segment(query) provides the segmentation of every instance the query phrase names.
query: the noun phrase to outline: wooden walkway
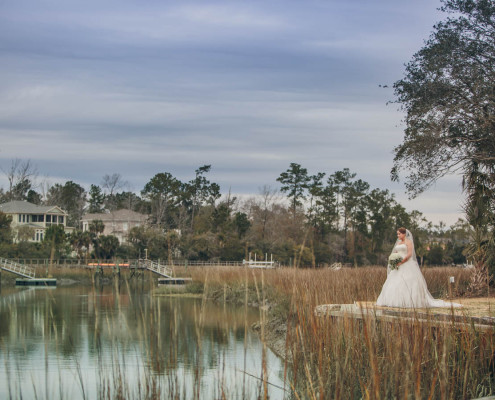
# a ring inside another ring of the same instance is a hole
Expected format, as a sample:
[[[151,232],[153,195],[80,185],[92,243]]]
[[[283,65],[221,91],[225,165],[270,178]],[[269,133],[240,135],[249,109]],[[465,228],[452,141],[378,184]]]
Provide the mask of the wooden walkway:
[[[495,329],[495,317],[489,303],[488,308],[482,311],[470,306],[475,302],[468,299],[462,302],[464,307],[458,308],[405,309],[398,308],[380,307],[372,302],[356,302],[352,304],[330,304],[317,306],[314,311],[316,315],[321,317],[344,318],[350,318],[358,320],[372,319],[377,321],[390,322],[415,322],[426,323],[437,326],[445,326],[474,327],[484,330],[491,329]]]

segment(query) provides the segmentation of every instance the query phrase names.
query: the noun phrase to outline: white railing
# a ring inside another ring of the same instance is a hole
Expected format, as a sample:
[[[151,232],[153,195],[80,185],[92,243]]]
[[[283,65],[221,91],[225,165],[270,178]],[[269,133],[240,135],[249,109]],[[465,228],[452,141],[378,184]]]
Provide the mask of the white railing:
[[[251,268],[262,268],[267,269],[267,268],[271,269],[277,267],[275,266],[279,264],[277,262],[273,261],[273,255],[270,256],[270,261],[268,261],[268,254],[265,255],[265,260],[261,261],[259,261],[258,262],[256,252],[254,255],[254,261],[251,257],[251,253],[249,253],[249,259],[247,260],[243,260],[243,264],[246,265]]]
[[[177,260],[179,261],[174,260],[173,263],[174,266],[242,266],[243,264],[242,262],[234,261],[191,261]]]
[[[276,262],[272,261],[258,261],[248,260],[250,261],[243,260],[243,264],[246,265],[251,268],[275,268],[276,264]]]
[[[35,269],[31,267],[21,264],[15,262],[11,260],[3,258],[0,258],[0,268],[18,275],[31,279],[35,279]]]
[[[168,266],[159,264],[160,263],[149,260],[139,260],[139,265],[144,265],[147,269],[160,275],[169,278],[173,277],[172,276],[172,271]]]
[[[114,267],[127,268],[137,264],[142,268],[147,268],[144,264],[145,259],[116,260],[104,260],[64,259],[60,260],[40,259],[18,258],[9,261],[22,265],[33,268],[40,266],[74,267],[76,268],[81,267],[104,267]],[[202,261],[178,259],[180,260],[173,260],[171,265],[164,260],[157,260],[158,264],[166,263],[168,268],[177,267],[238,267],[246,266],[247,261]],[[255,259],[250,262],[251,266],[267,268],[280,266],[280,262],[270,261],[259,261]]]

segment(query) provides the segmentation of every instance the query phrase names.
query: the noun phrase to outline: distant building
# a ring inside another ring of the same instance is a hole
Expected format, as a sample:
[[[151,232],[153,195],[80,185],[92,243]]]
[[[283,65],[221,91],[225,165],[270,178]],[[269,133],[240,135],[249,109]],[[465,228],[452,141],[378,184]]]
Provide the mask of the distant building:
[[[85,214],[81,219],[83,231],[89,231],[89,224],[94,220],[101,220],[104,225],[103,235],[112,235],[118,238],[120,244],[128,242],[129,231],[134,227],[140,226],[146,224],[148,216],[143,214],[138,213],[131,210],[122,209],[107,213],[99,213]]]
[[[71,233],[75,228],[66,226],[68,214],[58,206],[41,206],[25,201],[12,201],[6,203],[0,204],[0,211],[12,217],[11,227],[14,234],[14,241],[19,241],[18,235],[20,227],[25,227],[32,228],[33,236],[27,240],[35,242],[41,242],[45,236],[45,231],[49,226],[56,225],[63,225],[65,233]]]

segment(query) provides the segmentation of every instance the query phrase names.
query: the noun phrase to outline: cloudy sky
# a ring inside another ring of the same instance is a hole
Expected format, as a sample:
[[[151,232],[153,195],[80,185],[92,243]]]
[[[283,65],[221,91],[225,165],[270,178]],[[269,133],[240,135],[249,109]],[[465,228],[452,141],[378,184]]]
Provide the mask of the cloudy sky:
[[[394,97],[390,86],[404,75],[404,65],[430,35],[434,23],[444,18],[437,0],[225,0],[191,1],[139,0],[2,0],[0,4],[0,166],[6,170],[13,158],[30,159],[52,183],[72,180],[89,189],[90,184],[100,184],[104,174],[120,173],[136,193],[158,172],[169,172],[181,180],[190,180],[198,166],[212,164],[210,179],[220,184],[223,193],[256,194],[263,185],[279,186],[275,179],[295,161],[312,173],[323,172],[329,174],[347,167],[374,188],[390,189],[408,210],[418,209],[434,222],[455,223],[460,211],[462,200],[459,177],[446,178],[416,200],[408,202],[403,183],[390,182],[394,146],[402,141],[404,127],[397,106],[385,104]],[[7,185],[2,175],[0,185]]]

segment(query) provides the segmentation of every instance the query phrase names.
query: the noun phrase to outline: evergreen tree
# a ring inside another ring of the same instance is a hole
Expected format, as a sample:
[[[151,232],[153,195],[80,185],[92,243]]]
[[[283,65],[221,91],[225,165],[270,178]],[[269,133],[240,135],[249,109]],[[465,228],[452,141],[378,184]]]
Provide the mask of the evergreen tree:
[[[11,225],[12,220],[11,216],[8,215],[2,212],[0,212],[0,243],[10,244],[12,242],[12,238]]]
[[[181,196],[181,182],[166,171],[165,173],[157,173],[145,186],[141,193],[143,197],[150,201],[153,220],[155,224],[164,228],[174,227],[177,209]]]
[[[88,212],[91,213],[103,213],[104,211],[105,196],[99,186],[91,184],[91,186],[88,195],[89,193],[88,205],[89,203]]]
[[[291,203],[291,209],[293,216],[295,216],[298,208],[302,205],[302,201],[306,199],[305,192],[311,179],[309,176],[306,168],[302,168],[300,164],[295,163],[291,163],[289,169],[281,174],[276,180],[282,184],[281,189],[282,192],[288,192],[287,196]]]
[[[68,221],[67,225],[75,227],[79,226],[81,218],[83,214],[86,201],[86,193],[83,187],[72,181],[67,181],[64,185],[56,184],[49,189],[47,199],[47,205],[59,206],[68,213]]]

